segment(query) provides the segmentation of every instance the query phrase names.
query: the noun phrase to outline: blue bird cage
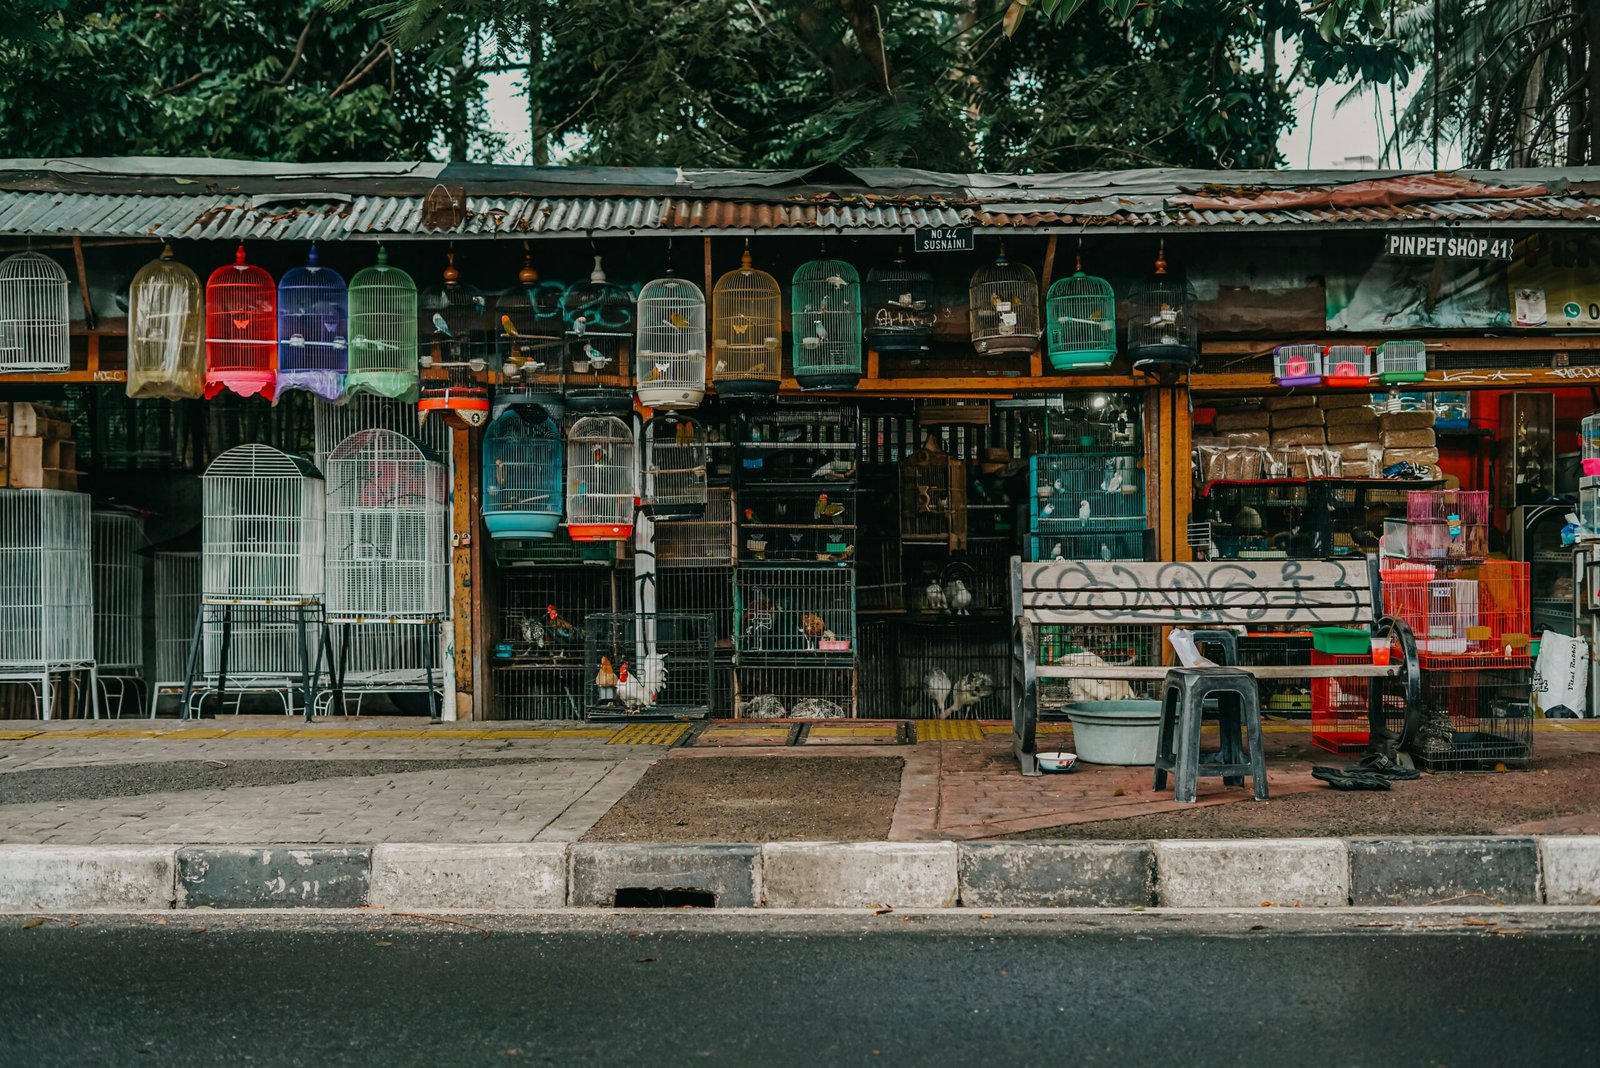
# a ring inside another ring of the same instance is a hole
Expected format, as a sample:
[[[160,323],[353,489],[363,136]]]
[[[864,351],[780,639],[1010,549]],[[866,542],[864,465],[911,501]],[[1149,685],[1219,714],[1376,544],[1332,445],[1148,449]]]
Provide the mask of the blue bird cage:
[[[280,278],[278,296],[278,347],[277,394],[292,390],[305,390],[334,403],[344,398],[348,359],[347,334],[348,298],[345,280],[334,270],[319,265],[316,247],[312,245],[305,266],[290,269]]]
[[[791,319],[794,377],[801,388],[808,390],[852,390],[863,375],[863,333],[860,277],[851,265],[840,260],[822,259],[804,264],[794,272],[791,293]]]
[[[483,435],[483,514],[485,525],[492,539],[550,539],[559,527],[563,509],[563,443],[560,428],[544,409],[536,405],[512,405],[490,423]]]

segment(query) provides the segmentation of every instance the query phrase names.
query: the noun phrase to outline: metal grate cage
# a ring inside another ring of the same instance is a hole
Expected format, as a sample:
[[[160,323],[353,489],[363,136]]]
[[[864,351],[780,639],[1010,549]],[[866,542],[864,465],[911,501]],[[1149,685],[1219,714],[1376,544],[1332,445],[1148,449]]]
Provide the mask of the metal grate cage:
[[[700,719],[711,712],[714,637],[712,618],[705,614],[591,614],[585,625],[586,716],[591,719],[636,718]]]
[[[178,683],[184,678],[194,627],[201,601],[201,554],[197,552],[158,552],[153,555],[154,653],[151,673],[156,683]]]
[[[857,713],[857,673],[851,668],[821,664],[776,666],[770,665],[751,666],[742,662],[735,666],[733,708],[735,717],[754,719],[833,719],[854,717]]]
[[[25,668],[92,663],[94,656],[93,594],[91,551],[90,502],[86,495],[56,490],[0,489],[0,667]]]
[[[1111,366],[1117,352],[1115,299],[1113,289],[1106,280],[1085,274],[1080,267],[1075,273],[1052,284],[1046,297],[1045,308],[1047,354],[1054,369],[1064,371]]]
[[[325,498],[323,477],[309,462],[264,445],[242,445],[224,452],[213,461],[203,476],[203,599],[208,603],[310,604],[320,602],[323,591],[323,552],[325,529]]]
[[[492,539],[548,539],[556,535],[563,508],[562,476],[563,444],[559,427],[541,406],[514,404],[503,411],[485,430],[483,444],[483,518]]]
[[[639,403],[650,408],[697,408],[704,398],[706,377],[706,300],[699,287],[684,279],[668,277],[651,281],[642,288],[637,301],[638,315],[637,347],[634,363]]]
[[[734,561],[734,506],[732,490],[726,487],[710,487],[707,492],[704,508],[700,516],[659,524],[654,531],[657,566],[662,569],[702,567],[731,567]]]
[[[1020,354],[1031,353],[1037,348],[1040,334],[1040,298],[1036,275],[1027,265],[1009,263],[1003,245],[994,263],[975,270],[969,285],[969,327],[971,342],[979,353],[989,355]]]
[[[898,249],[892,266],[871,268],[863,290],[863,306],[865,310],[865,337],[869,346],[881,353],[925,353],[931,348],[936,317],[934,279],[930,272],[908,267],[902,249]]]
[[[492,633],[491,662],[494,716],[506,719],[582,719],[587,694],[584,664],[586,622],[590,615],[631,611],[633,586],[626,573],[605,566],[519,567],[502,573],[496,593],[496,618]]]
[[[292,390],[304,390],[335,403],[343,398],[348,367],[348,295],[345,280],[336,272],[319,264],[315,245],[311,246],[305,266],[290,269],[280,278],[278,297],[278,363],[276,389],[279,394]]]
[[[851,389],[862,376],[863,341],[860,280],[853,266],[840,260],[824,259],[804,263],[793,275],[791,293],[792,362],[795,378],[801,389]]]
[[[860,673],[861,713],[869,717],[910,718],[1004,719],[1010,716],[1008,682],[1011,658],[1010,624],[997,622],[957,627],[874,621],[863,626]]]
[[[143,645],[145,560],[140,551],[145,545],[144,523],[138,515],[130,512],[94,510],[91,516],[94,620],[94,657],[102,674],[140,674],[144,660]]]
[[[569,429],[567,438],[566,513],[569,536],[575,541],[623,540],[631,535],[635,511],[637,470],[635,442],[629,425],[615,416],[590,416],[576,420]]]
[[[174,259],[170,246],[164,245],[160,257],[143,266],[135,275],[129,287],[127,395],[132,398],[156,398],[172,400],[201,397],[204,388],[205,366],[205,330],[203,289],[195,271]]]
[[[734,627],[733,589],[734,571],[729,567],[698,567],[664,567],[655,573],[655,602],[659,610],[666,613],[705,615],[711,619],[715,646],[718,656],[725,659],[732,656]]]
[[[53,259],[35,252],[21,252],[0,261],[0,372],[43,372],[66,371],[70,369],[68,282],[65,272]]]
[[[647,420],[642,429],[643,451],[640,506],[644,514],[656,520],[691,520],[704,514],[707,500],[709,464],[709,443],[707,435],[699,423],[687,417],[668,413]]]
[[[1533,711],[1530,699],[1530,673],[1525,670],[1450,670],[1425,672],[1423,679],[1423,714],[1419,717],[1406,715],[1402,703],[1385,705],[1391,709],[1389,728],[1396,735],[1409,726],[1406,742],[1419,768],[1435,771],[1493,771],[1530,765],[1533,745]]]
[[[350,281],[348,296],[349,334],[347,389],[349,394],[367,393],[382,397],[415,401],[419,387],[418,354],[418,292],[414,280],[403,270],[389,265],[386,248],[379,247],[375,263],[359,271]]]
[[[734,606],[734,640],[740,663],[770,661],[797,662],[849,660],[854,657],[856,617],[854,569],[846,567],[800,567],[740,565],[736,575]]]
[[[1030,458],[1031,499],[1030,516],[1034,532],[1041,535],[1068,534],[1143,526],[1145,511],[1143,472],[1137,457],[1131,455],[1082,453],[1065,455],[1043,455]]]
[[[1038,662],[1042,665],[1054,664],[1089,668],[1103,666],[1156,666],[1162,662],[1160,629],[1143,625],[1105,624],[1101,625],[1047,625],[1037,628]],[[1039,701],[1041,709],[1059,714],[1067,704],[1085,701],[1110,701],[1159,695],[1161,680],[1124,680],[1086,678],[1082,679],[1039,679]]]
[[[205,396],[210,399],[226,389],[246,397],[259,394],[271,399],[275,391],[277,356],[277,289],[268,271],[248,263],[242,243],[236,251],[234,263],[219,267],[208,279],[205,296],[206,324],[206,361]]]

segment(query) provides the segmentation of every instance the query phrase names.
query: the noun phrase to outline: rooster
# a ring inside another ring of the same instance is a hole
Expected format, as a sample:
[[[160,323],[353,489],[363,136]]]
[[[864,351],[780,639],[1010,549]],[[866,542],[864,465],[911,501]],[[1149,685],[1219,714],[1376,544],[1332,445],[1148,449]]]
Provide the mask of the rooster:
[[[615,695],[615,689],[619,682],[619,677],[608,656],[602,656],[594,681],[601,700],[611,700]]]
[[[749,646],[752,651],[758,651],[762,649],[765,636],[771,634],[774,628],[776,614],[774,605],[769,601],[763,599],[752,602],[748,612],[745,630],[749,641]]]
[[[628,714],[635,714],[655,704],[665,683],[667,673],[665,665],[666,654],[653,653],[644,657],[642,674],[631,675],[625,661],[617,672],[616,698],[626,707]]]
[[[566,642],[575,642],[581,638],[577,628],[558,613],[556,606],[552,603],[547,605],[546,614],[548,622],[545,626],[557,641]]]
[[[801,622],[801,630],[809,642],[811,648],[816,648],[817,641],[829,633],[824,620],[821,616],[813,612],[808,612],[803,614]]]
[[[545,627],[536,619],[529,616],[520,616],[517,621],[520,635],[524,644],[538,650],[543,650],[547,640],[547,633]]]

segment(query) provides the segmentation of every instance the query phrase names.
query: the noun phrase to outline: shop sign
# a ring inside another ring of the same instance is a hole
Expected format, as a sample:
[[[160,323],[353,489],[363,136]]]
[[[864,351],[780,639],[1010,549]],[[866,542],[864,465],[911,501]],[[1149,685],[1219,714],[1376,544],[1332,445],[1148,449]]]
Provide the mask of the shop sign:
[[[1409,232],[1385,234],[1384,253],[1388,256],[1419,259],[1483,260],[1510,262],[1515,257],[1515,238],[1483,234],[1461,233],[1432,234]]]
[[[928,252],[971,251],[975,248],[973,227],[966,227],[947,227],[917,228],[914,233],[914,251],[920,253]]]

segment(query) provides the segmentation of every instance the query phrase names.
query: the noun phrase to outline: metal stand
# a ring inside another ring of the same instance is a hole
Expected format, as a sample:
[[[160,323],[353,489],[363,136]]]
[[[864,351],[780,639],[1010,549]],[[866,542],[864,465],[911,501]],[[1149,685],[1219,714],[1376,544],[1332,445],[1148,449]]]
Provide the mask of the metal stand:
[[[201,604],[198,609],[188,657],[179,713],[183,719],[203,718],[203,708],[196,710],[191,707],[196,679],[204,675],[203,666],[205,627],[209,615],[219,614],[221,629],[216,688],[219,710],[225,710],[233,627],[233,604]],[[330,647],[327,627],[320,617],[321,605],[302,603],[292,605],[247,603],[243,606],[265,610],[293,608],[299,671],[283,677],[298,675],[307,722],[311,721],[314,709],[315,685],[321,674],[323,653]],[[315,668],[312,664],[306,630],[314,622],[320,627]]]
[[[329,715],[335,707],[344,715],[348,651],[354,626],[359,620],[338,620],[324,630],[330,633],[336,625],[338,629],[337,649],[330,638],[328,644],[328,656],[330,687]],[[443,619],[435,618],[430,620],[396,621],[393,625],[406,625],[419,624],[428,628],[431,633],[431,640],[425,642],[424,667],[425,690],[428,702],[430,724],[442,723],[442,697],[436,690],[434,681],[438,666],[439,647],[442,641]],[[393,686],[392,691],[410,691],[415,687],[413,683]],[[382,693],[386,688],[380,684],[364,688]]]

